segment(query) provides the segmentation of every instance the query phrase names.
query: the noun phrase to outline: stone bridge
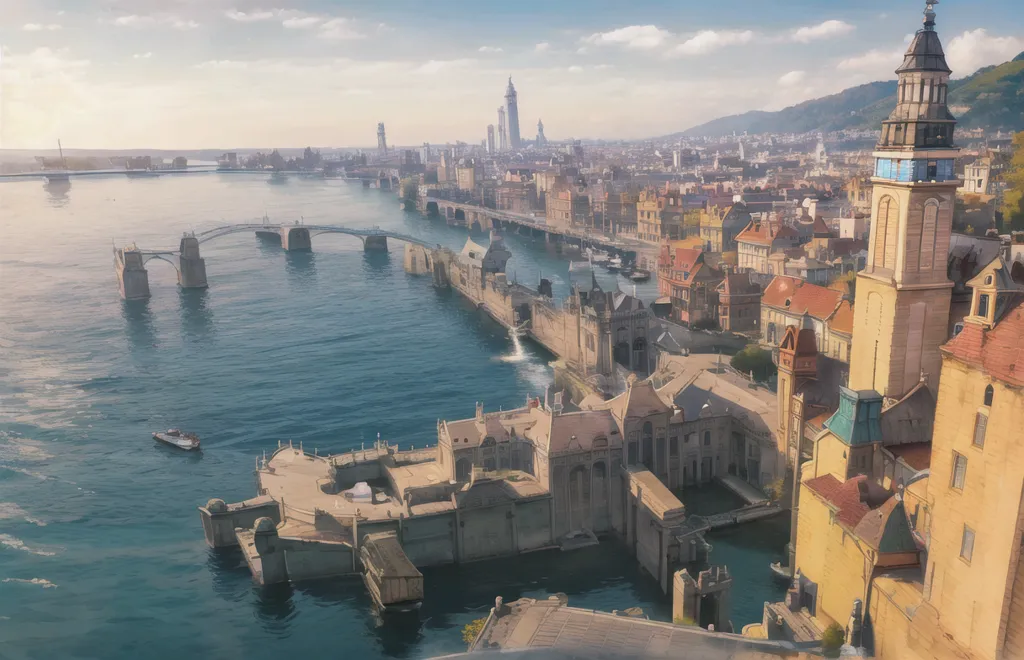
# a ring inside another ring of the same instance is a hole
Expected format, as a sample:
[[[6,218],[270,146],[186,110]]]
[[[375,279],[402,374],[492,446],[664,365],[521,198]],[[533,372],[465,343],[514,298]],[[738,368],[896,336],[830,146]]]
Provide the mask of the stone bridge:
[[[652,251],[652,246],[637,242],[604,236],[569,227],[556,227],[547,224],[545,218],[522,213],[488,208],[474,204],[447,200],[426,195],[420,198],[419,204],[420,210],[428,215],[436,215],[444,218],[449,225],[464,226],[472,232],[486,233],[493,229],[513,231],[521,235],[537,238],[544,238],[546,242],[564,242],[582,247],[585,244],[597,246],[604,250],[626,257],[631,257],[644,250]]]
[[[206,288],[208,284],[204,260],[200,253],[200,244],[230,234],[252,232],[261,240],[280,244],[285,251],[310,251],[312,247],[311,237],[321,234],[344,234],[357,237],[362,241],[365,251],[388,251],[387,238],[426,247],[430,247],[427,242],[412,236],[375,227],[366,229],[327,225],[288,224],[264,222],[227,225],[196,233],[184,233],[177,249],[159,250],[142,249],[133,244],[123,248],[114,247],[115,267],[122,297],[126,299],[137,299],[150,297],[150,292],[145,264],[154,259],[166,261],[175,268],[181,288]]]

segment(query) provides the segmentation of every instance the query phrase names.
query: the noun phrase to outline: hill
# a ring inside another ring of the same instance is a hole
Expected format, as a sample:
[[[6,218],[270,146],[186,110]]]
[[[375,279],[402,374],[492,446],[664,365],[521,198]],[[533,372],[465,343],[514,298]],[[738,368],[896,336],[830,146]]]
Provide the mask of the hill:
[[[702,136],[716,137],[735,133],[793,133],[826,132],[845,129],[877,129],[896,104],[896,81],[883,81],[857,86],[833,95],[807,101],[775,112],[755,111],[719,118],[689,129],[675,136],[691,137]],[[962,127],[1024,131],[1024,52],[1012,60],[997,66],[986,67],[965,78],[950,82],[949,104]]]

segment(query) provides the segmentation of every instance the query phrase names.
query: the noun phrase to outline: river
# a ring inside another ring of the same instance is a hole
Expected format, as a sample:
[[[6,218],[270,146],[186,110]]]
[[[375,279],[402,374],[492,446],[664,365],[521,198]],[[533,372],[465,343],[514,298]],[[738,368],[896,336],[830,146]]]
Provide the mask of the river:
[[[490,409],[520,405],[551,382],[550,355],[527,343],[518,354],[504,331],[462,300],[402,271],[402,245],[391,243],[391,254],[365,254],[358,239],[342,235],[314,236],[312,253],[287,253],[240,233],[202,244],[210,285],[206,291],[179,291],[171,265],[149,262],[151,300],[126,304],[118,296],[110,243],[175,249],[182,231],[257,220],[265,213],[274,221],[390,228],[457,249],[465,242],[465,231],[399,208],[395,195],[341,181],[298,179],[272,186],[260,175],[209,173],[129,180],[120,175],[74,179],[69,191],[51,191],[39,180],[0,181],[0,574],[0,641],[4,658],[178,658],[190,655],[257,660],[300,654],[420,658],[462,650],[461,626],[486,613],[498,594],[509,599],[566,592],[572,605],[609,610],[640,606],[652,617],[668,619],[670,605],[614,541],[569,556],[555,553],[426,571],[427,600],[418,622],[378,626],[361,583],[352,579],[256,589],[238,552],[211,552],[204,543],[196,507],[215,496],[232,502],[255,495],[254,467],[257,456],[287,439],[324,453],[344,451],[380,436],[403,446],[436,443],[436,420],[471,417],[478,399]],[[735,529],[712,543],[742,582],[734,589],[733,618],[738,626],[760,619],[761,602],[781,595],[768,576],[767,562],[780,558],[785,532],[776,523]],[[556,298],[567,294],[568,259],[537,242],[510,236],[509,273],[533,285],[541,275],[553,281]],[[151,431],[179,426],[199,433],[205,448],[198,457],[153,445]],[[650,301],[657,287],[647,284],[637,292]],[[615,276],[603,275],[602,286],[616,286]]]

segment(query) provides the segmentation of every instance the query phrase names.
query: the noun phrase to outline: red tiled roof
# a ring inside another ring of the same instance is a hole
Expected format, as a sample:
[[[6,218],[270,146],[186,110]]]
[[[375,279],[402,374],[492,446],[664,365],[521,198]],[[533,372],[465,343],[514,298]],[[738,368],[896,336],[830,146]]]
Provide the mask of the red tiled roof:
[[[770,245],[774,239],[775,235],[771,222],[752,221],[735,237],[736,241],[741,242],[752,243],[764,245]]]
[[[868,478],[864,475],[859,475],[842,483],[831,474],[826,474],[803,482],[808,488],[837,510],[836,517],[839,522],[852,530],[871,509],[862,501],[859,484]]]
[[[775,277],[762,294],[762,304],[779,308],[799,316],[806,312],[815,318],[824,321],[835,311],[842,299],[842,293],[827,288],[812,284],[798,278],[780,275]]]
[[[986,329],[977,323],[965,322],[963,331],[943,346],[942,350],[963,362],[986,372],[992,376],[1012,385],[1024,387],[1024,347],[1021,340],[1024,335],[1024,298],[1018,295],[1013,303],[991,329]]]
[[[853,324],[854,319],[853,308],[849,301],[842,300],[839,305],[835,310],[832,316],[828,321],[828,325],[833,331],[852,336]]]
[[[885,448],[897,459],[901,458],[912,468],[919,471],[929,468],[930,464],[931,448],[931,442],[915,442],[888,446]]]
[[[825,223],[821,215],[815,217],[813,224],[813,234],[818,237],[823,237],[831,235],[831,232],[829,228]]]

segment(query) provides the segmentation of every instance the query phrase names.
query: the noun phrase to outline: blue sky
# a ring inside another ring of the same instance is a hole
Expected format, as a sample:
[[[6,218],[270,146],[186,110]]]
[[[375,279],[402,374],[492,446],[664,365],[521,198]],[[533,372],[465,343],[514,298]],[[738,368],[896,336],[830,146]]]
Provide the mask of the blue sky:
[[[916,0],[773,0],[586,2],[551,0],[490,1],[166,0],[0,0],[5,18],[0,25],[0,148],[50,148],[59,136],[66,145],[85,148],[177,148],[267,146],[373,146],[377,120],[386,122],[390,143],[402,145],[460,140],[480,142],[500,105],[507,77],[512,75],[519,93],[523,136],[533,136],[537,119],[543,118],[548,138],[639,138],[674,132],[719,116],[757,109],[777,109],[865,82],[891,78],[910,35],[921,25],[923,2]],[[938,7],[938,27],[955,77],[1024,52],[1024,15],[1019,0],[943,0]]]

